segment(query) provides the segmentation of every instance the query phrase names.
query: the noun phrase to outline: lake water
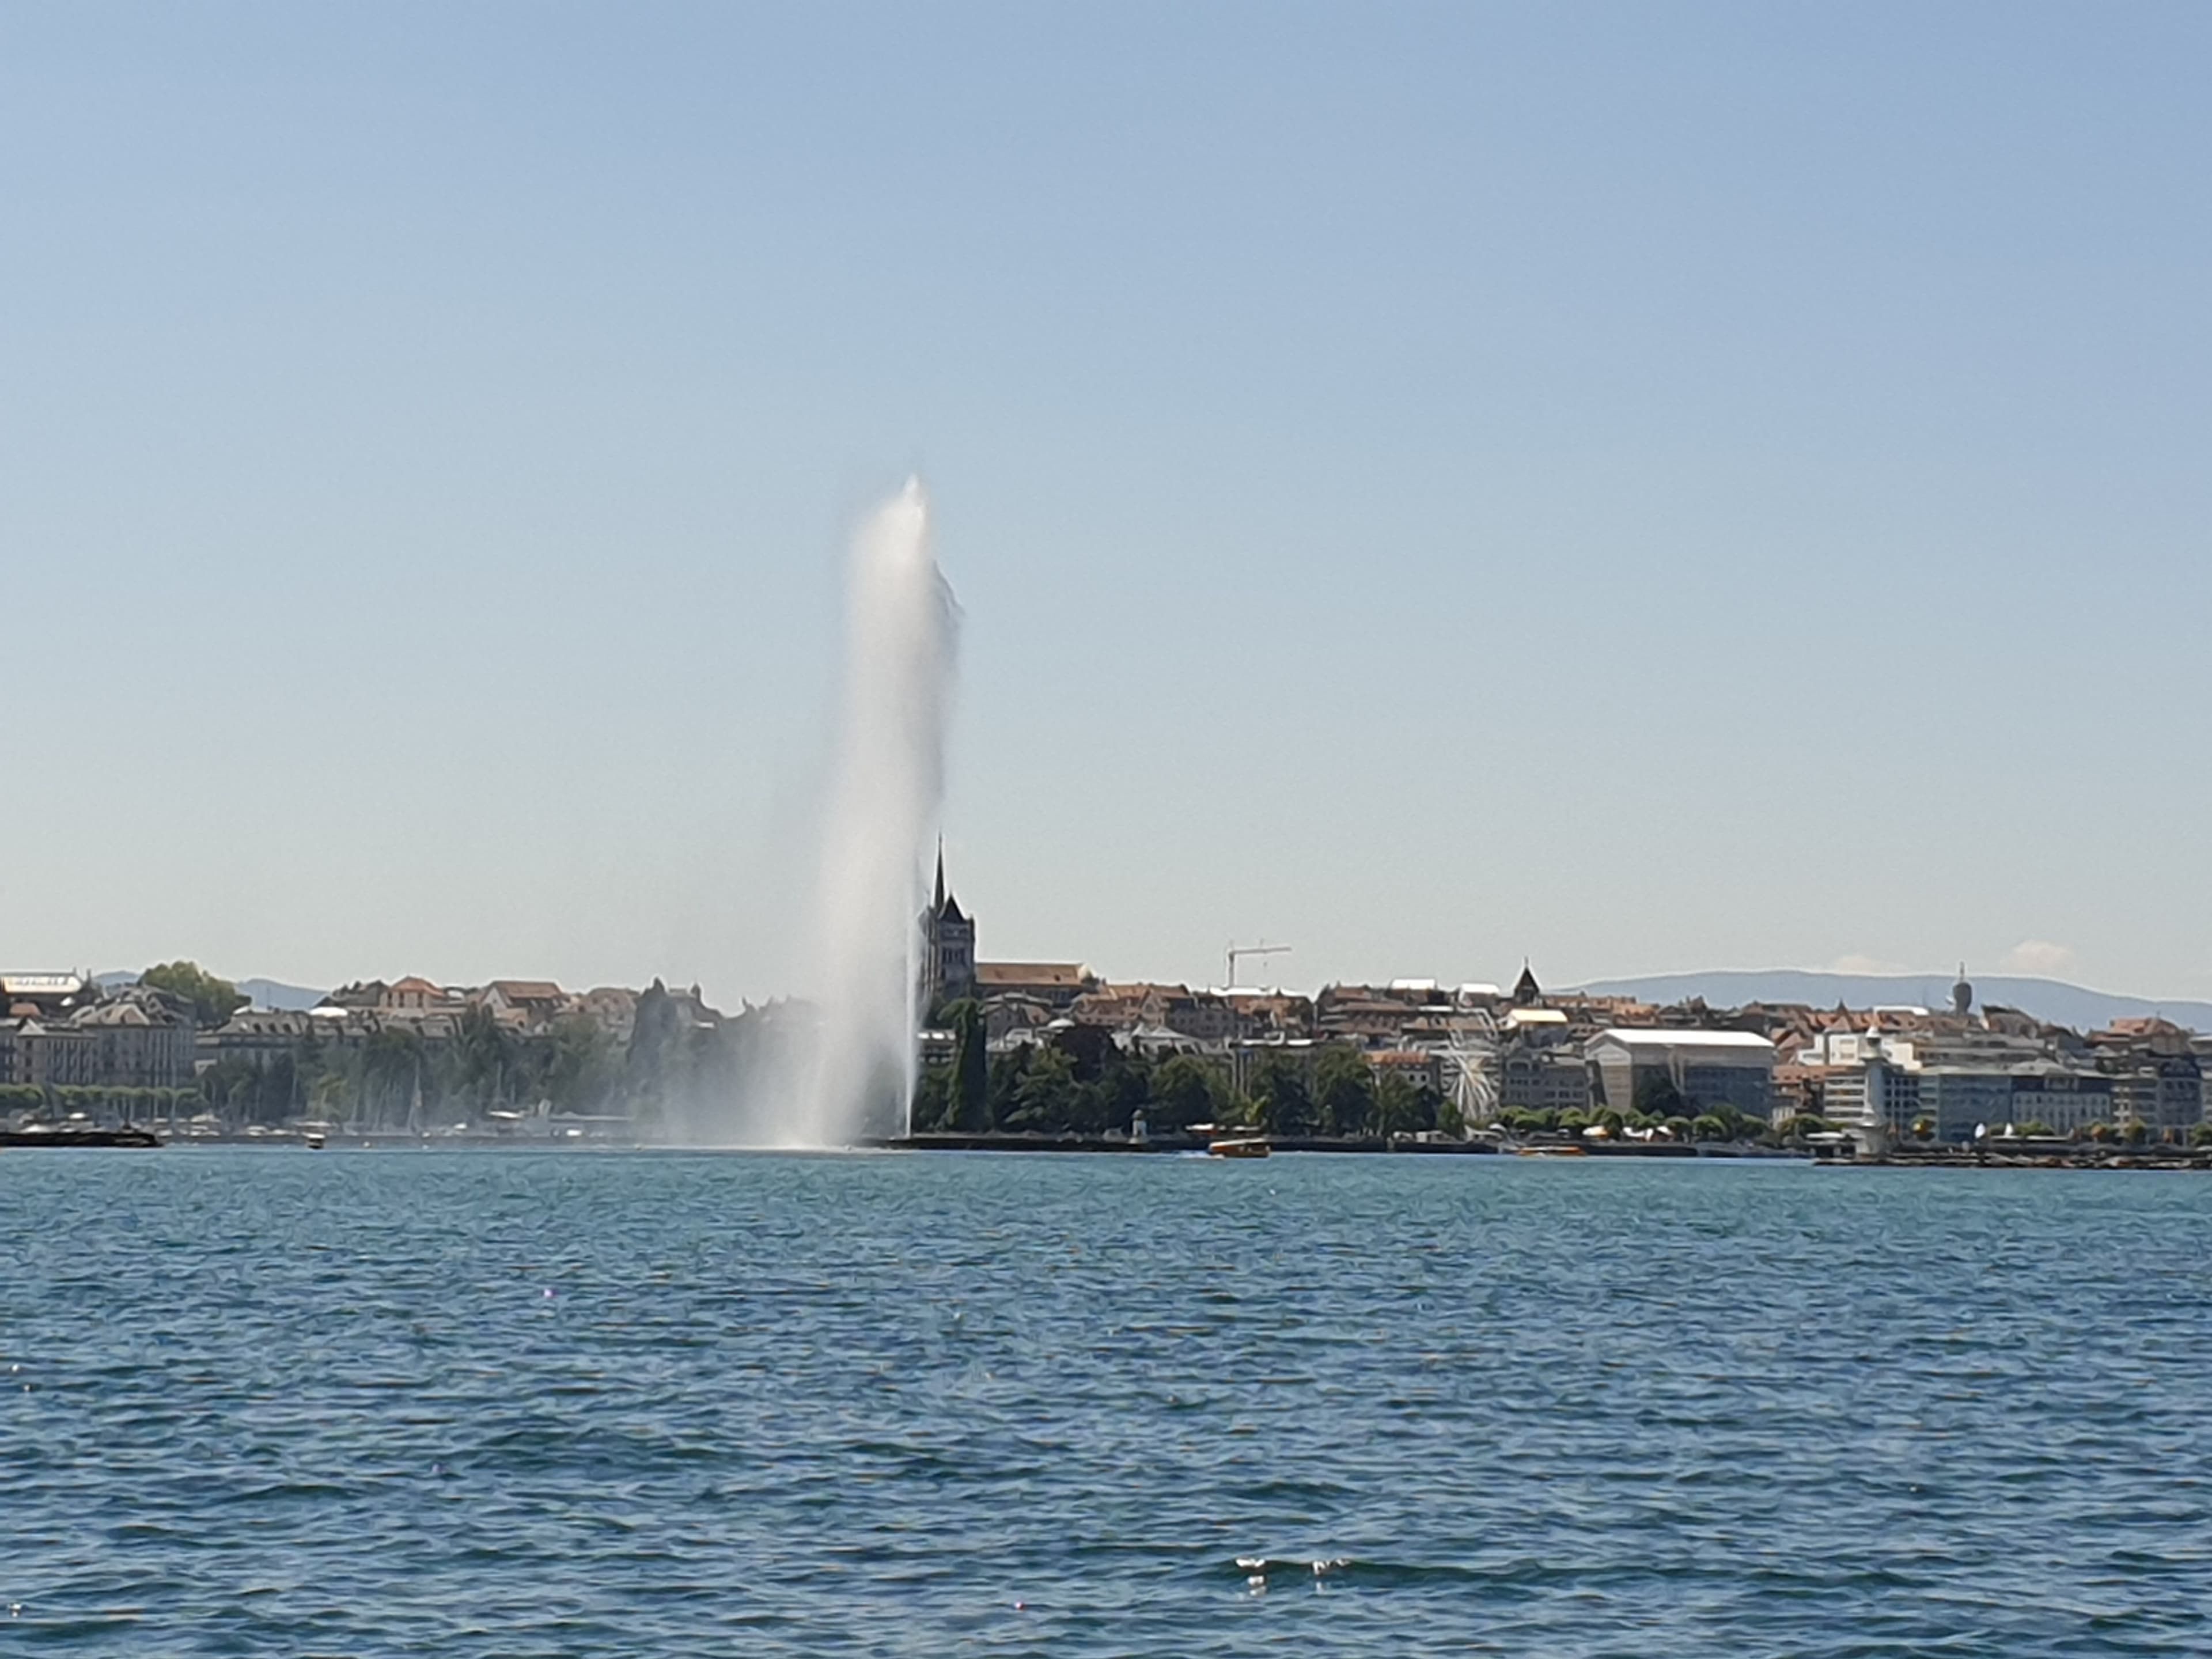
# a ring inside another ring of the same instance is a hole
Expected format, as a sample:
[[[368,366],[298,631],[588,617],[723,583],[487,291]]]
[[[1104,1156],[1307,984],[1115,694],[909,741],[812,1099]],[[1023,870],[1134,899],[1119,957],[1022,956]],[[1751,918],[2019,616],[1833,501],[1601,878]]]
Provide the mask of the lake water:
[[[1552,1656],[2205,1654],[2212,1634],[2212,1182],[2185,1176],[1395,1158],[756,1157],[636,1153],[172,1149],[153,1153],[0,1153],[0,1652],[499,1655],[1496,1653]]]

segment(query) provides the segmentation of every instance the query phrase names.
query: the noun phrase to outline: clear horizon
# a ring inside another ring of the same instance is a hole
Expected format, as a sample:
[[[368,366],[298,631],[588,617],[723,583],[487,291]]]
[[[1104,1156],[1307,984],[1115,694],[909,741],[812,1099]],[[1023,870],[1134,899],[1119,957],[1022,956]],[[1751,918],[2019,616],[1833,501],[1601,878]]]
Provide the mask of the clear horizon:
[[[2211,779],[2190,745],[2211,702],[2212,475],[2212,231],[2194,205],[2212,149],[2212,14],[2182,5],[1651,9],[813,7],[170,9],[113,3],[0,16],[0,158],[18,238],[0,273],[0,757],[12,828],[0,878],[0,963],[26,969],[175,959],[313,987],[369,975],[700,984],[725,1007],[787,988],[839,675],[838,574],[853,527],[919,467],[964,616],[945,823],[951,878],[989,958],[1083,960],[1111,975],[1215,982],[1229,942],[1289,941],[1283,981],[1510,978],[1525,956],[1558,985],[1777,959],[1869,973],[1917,960],[2212,1001]]]

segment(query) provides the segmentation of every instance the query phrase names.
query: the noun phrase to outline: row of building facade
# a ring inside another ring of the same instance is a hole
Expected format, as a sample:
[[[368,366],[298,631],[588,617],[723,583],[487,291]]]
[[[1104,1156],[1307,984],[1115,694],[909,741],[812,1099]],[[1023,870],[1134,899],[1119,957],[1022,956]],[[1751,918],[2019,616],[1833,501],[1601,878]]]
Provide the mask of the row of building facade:
[[[1382,985],[1330,985],[1316,993],[1103,980],[1078,962],[982,962],[975,956],[975,927],[942,883],[922,920],[925,1006],[974,1000],[992,1052],[1053,1042],[1076,1026],[1103,1032],[1125,1051],[1212,1057],[1241,1087],[1260,1062],[1314,1065],[1329,1048],[1354,1048],[1375,1071],[1451,1100],[1469,1127],[1520,1113],[1726,1113],[1778,1121],[1804,1114],[1867,1132],[1961,1142],[2004,1126],[2040,1125],[2063,1135],[2100,1122],[2165,1135],[2206,1122],[2212,1041],[2160,1018],[2124,1019],[2083,1034],[2002,1007],[1978,1007],[1962,974],[1948,1008],[1820,1009],[1799,1004],[1653,1006],[1626,997],[1547,993],[1526,967],[1512,988],[1406,979]],[[459,988],[415,977],[345,985],[306,1011],[244,1008],[210,1030],[198,1029],[188,1000],[141,984],[105,988],[83,974],[0,974],[0,1084],[50,1089],[185,1089],[217,1066],[266,1068],[313,1049],[357,1049],[395,1032],[431,1047],[460,1042],[471,1021],[526,1040],[585,1024],[612,1050],[631,1048],[642,998],[653,997],[656,1031],[674,1024],[708,1033],[725,1020],[697,991],[567,990],[548,981],[509,980]],[[924,1061],[951,1058],[951,1033],[924,1029]]]
[[[212,1028],[200,1028],[189,1000],[143,984],[106,985],[82,972],[0,973],[0,1085],[103,1091],[191,1088],[203,1074],[228,1060],[262,1068],[317,1048],[343,1051],[362,1047],[381,1034],[403,1033],[430,1046],[459,1042],[470,1018],[485,1019],[511,1036],[544,1037],[568,1021],[586,1020],[616,1048],[628,1048],[642,993],[619,987],[571,993],[548,981],[501,980],[476,988],[441,987],[422,978],[362,981],[342,988],[307,1010],[243,1007]],[[708,1014],[696,989],[671,994],[678,1004]]]
[[[1652,1103],[1780,1121],[1803,1114],[1868,1133],[1962,1142],[2006,1126],[2040,1125],[2063,1135],[2100,1122],[2165,1134],[2207,1122],[2212,1041],[2160,1018],[2124,1018],[2086,1034],[2002,1007],[1979,1007],[1962,970],[1948,1007],[1820,1008],[1789,1003],[1712,1010],[1699,1001],[1661,1007],[1626,997],[1546,993],[1527,967],[1512,988],[1403,979],[1382,986],[1334,984],[1316,994],[1103,980],[1078,963],[992,963],[977,958],[975,923],[945,887],[941,859],[933,903],[922,918],[924,1005],[975,999],[994,1049],[1046,1040],[1071,1024],[1105,1026],[1126,1048],[1215,1054],[1240,1078],[1260,1055],[1310,1055],[1330,1045],[1356,1045],[1379,1073],[1392,1070],[1454,1099],[1469,1125],[1514,1113],[1636,1113]]]
[[[74,973],[0,975],[0,1085],[52,1090],[67,1088],[139,1089],[185,1088],[193,1084],[197,1064],[197,1034],[190,1005],[167,994],[136,985],[105,992],[88,976]]]

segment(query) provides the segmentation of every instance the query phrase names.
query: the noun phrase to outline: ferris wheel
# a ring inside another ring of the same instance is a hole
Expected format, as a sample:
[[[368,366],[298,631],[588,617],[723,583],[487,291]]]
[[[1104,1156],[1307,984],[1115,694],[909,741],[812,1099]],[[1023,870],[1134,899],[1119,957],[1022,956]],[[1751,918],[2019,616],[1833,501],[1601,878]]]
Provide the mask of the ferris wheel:
[[[1486,1012],[1471,1020],[1463,1016],[1451,1029],[1444,1054],[1450,1096],[1464,1123],[1471,1128],[1491,1121],[1498,1113],[1500,1093],[1495,1027]]]

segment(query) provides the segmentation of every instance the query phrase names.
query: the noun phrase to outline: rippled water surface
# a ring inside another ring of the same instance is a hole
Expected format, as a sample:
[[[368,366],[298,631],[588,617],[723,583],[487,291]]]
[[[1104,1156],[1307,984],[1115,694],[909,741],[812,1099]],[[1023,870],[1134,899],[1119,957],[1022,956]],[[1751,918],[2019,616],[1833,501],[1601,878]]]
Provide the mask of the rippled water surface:
[[[2212,1243],[2203,1177],[1391,1158],[1206,1159],[170,1149],[158,1152],[0,1152],[0,1650],[485,1656],[1004,1651],[1060,1655],[1461,1651],[1553,1656],[2203,1654],[2212,1650]]]

